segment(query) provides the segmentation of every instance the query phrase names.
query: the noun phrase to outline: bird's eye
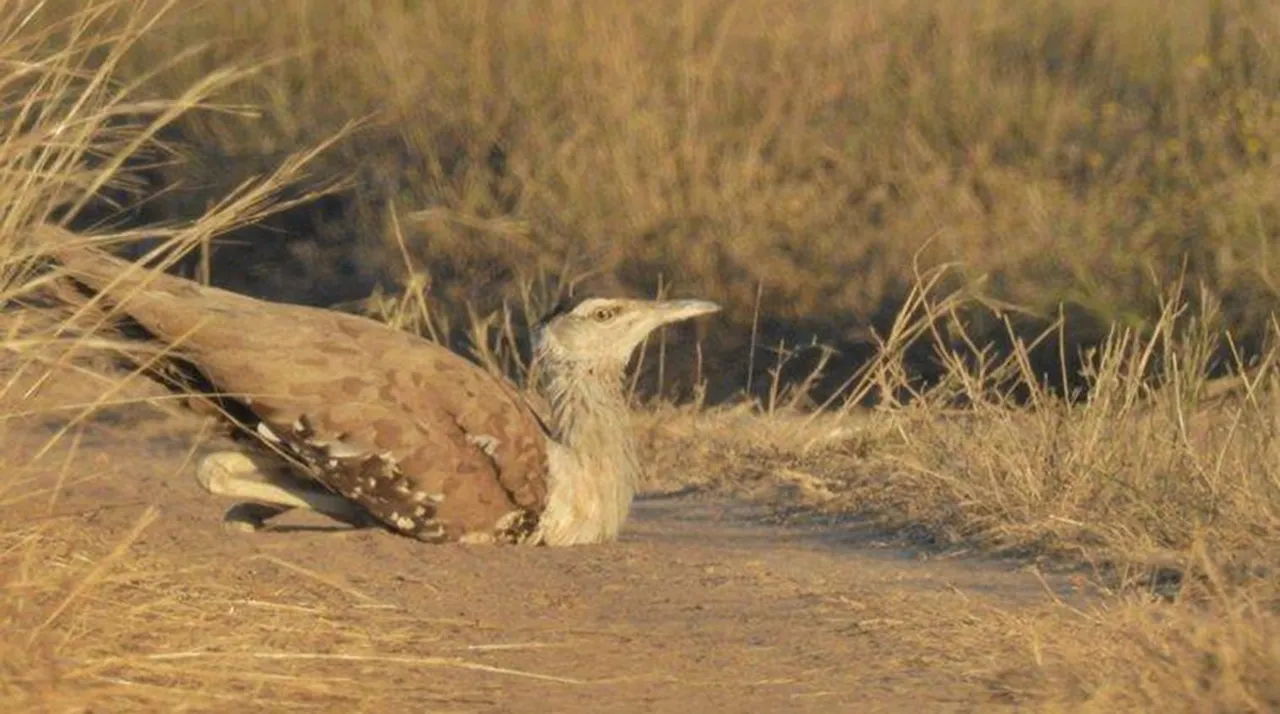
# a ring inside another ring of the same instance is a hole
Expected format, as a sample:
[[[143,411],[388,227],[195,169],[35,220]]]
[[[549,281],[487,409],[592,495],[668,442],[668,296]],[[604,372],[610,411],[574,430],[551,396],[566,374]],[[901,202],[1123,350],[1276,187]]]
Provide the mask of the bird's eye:
[[[613,318],[617,313],[617,309],[609,307],[601,307],[596,309],[591,313],[591,317],[596,321],[603,322]]]

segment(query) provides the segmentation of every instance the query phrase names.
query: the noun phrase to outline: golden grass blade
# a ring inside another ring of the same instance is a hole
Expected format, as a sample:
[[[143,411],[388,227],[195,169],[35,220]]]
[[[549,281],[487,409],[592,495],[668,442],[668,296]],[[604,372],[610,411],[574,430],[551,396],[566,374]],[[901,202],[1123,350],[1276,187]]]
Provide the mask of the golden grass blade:
[[[277,661],[321,661],[394,664],[416,667],[437,667],[463,669],[563,684],[578,685],[590,684],[584,680],[483,664],[459,658],[382,655],[367,655],[331,653],[285,652],[272,652],[220,653],[193,651],[146,655],[141,658],[146,660],[165,661],[216,658],[242,658]]]
[[[366,604],[383,605],[378,600],[352,587],[344,582],[339,577],[322,574],[270,554],[257,554],[248,559],[252,561],[256,560],[268,562],[347,594]]]

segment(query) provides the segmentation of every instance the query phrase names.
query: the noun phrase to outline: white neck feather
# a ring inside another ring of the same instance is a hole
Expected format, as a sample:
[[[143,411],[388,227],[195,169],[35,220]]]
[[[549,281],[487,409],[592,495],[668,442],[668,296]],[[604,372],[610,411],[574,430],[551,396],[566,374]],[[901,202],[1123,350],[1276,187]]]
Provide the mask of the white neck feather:
[[[546,372],[543,385],[552,409],[548,450],[550,479],[547,508],[542,515],[540,525],[543,541],[549,545],[567,545],[613,541],[628,516],[639,473],[639,464],[622,389],[623,365],[604,367],[561,363]]]

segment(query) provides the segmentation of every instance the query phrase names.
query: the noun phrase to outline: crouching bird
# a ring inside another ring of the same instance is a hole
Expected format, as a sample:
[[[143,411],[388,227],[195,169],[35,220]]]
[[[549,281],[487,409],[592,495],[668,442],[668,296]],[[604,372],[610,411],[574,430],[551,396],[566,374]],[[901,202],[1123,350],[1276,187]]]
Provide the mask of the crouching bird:
[[[348,522],[371,518],[392,531],[429,542],[496,542],[565,545],[607,542],[615,539],[629,511],[640,470],[622,388],[625,368],[635,347],[659,326],[718,311],[719,305],[703,300],[647,300],[592,298],[561,304],[533,329],[534,357],[549,412],[545,421],[513,384],[437,344],[366,318],[312,307],[267,302],[134,266],[67,234],[42,246],[80,293],[129,322],[133,335],[163,347],[170,368],[158,374],[182,373],[184,384],[197,383],[236,431],[256,437],[249,452],[216,452],[196,467],[197,480],[211,493],[265,504],[269,515],[291,508],[309,508]]]

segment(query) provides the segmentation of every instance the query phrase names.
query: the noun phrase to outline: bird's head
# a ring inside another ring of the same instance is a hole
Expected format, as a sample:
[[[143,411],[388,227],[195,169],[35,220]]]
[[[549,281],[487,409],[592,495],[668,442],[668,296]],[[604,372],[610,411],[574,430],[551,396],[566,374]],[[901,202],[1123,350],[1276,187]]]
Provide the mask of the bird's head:
[[[575,304],[562,302],[546,316],[534,330],[535,353],[560,362],[586,366],[596,364],[621,368],[626,364],[635,348],[653,331],[661,326],[721,310],[715,302],[694,299],[674,300],[646,300],[615,298],[587,298]]]

